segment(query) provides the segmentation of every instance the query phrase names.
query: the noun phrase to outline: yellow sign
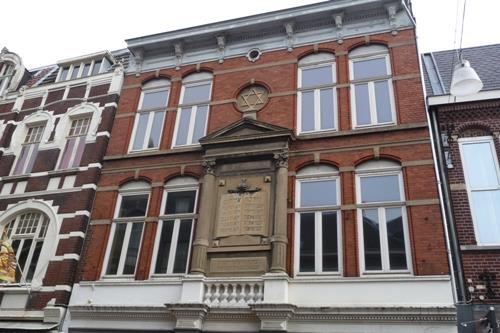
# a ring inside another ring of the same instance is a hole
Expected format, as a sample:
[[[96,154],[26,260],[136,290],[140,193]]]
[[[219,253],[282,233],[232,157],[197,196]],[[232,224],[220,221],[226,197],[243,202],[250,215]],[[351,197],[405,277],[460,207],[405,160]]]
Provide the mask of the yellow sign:
[[[16,282],[16,256],[14,251],[5,233],[0,241],[0,282],[12,283]]]

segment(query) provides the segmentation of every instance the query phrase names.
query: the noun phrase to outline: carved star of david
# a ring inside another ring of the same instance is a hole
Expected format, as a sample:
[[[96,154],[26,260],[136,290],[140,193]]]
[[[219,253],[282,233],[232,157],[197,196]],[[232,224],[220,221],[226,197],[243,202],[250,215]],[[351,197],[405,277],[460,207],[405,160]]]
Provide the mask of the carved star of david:
[[[241,96],[243,100],[242,107],[247,107],[251,109],[252,109],[259,105],[264,104],[264,102],[262,98],[264,94],[262,91],[259,91],[252,87],[249,91],[241,95]]]

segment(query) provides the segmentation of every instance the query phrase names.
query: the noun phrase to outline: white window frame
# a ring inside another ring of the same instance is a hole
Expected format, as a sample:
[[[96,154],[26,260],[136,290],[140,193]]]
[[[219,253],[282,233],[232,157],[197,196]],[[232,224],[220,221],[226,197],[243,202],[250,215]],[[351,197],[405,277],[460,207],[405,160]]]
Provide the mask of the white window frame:
[[[89,64],[89,61],[76,62],[78,63],[67,64],[60,66],[59,70],[57,75],[56,82],[68,81],[77,79],[82,78],[84,68],[85,64]],[[88,73],[85,77],[91,77],[93,72],[96,61],[101,61],[98,72],[99,75],[102,71],[104,61],[105,57],[100,59],[92,59],[90,62],[90,67]],[[64,68],[68,68],[68,72],[64,81],[61,77]],[[74,68],[79,66],[77,76],[74,78],[72,78]]]
[[[130,142],[129,143],[129,153],[146,151],[150,151],[159,150],[161,145],[161,139],[163,135],[165,121],[167,116],[166,110],[168,105],[170,96],[171,88],[171,83],[160,86],[156,86],[151,88],[146,88],[142,89],[137,111],[135,116],[133,129]],[[161,91],[166,91],[167,95],[167,99],[165,107],[148,109],[143,110],[142,107],[143,101],[145,94],[150,93],[158,92]],[[163,121],[164,124],[161,126],[160,135],[160,141],[158,147],[154,147],[150,148],[147,147],[148,142],[147,138],[151,135],[152,126],[154,117],[157,112],[164,112]],[[140,115],[148,113],[148,120],[146,128],[145,135],[143,139],[142,147],[139,149],[134,149],[133,147],[137,130],[139,123]]]
[[[114,218],[111,224],[111,229],[109,235],[105,258],[102,269],[102,278],[134,279],[137,271],[139,259],[141,254],[141,250],[144,234],[144,230],[146,226],[146,221],[151,198],[151,192],[149,188],[147,189],[136,189],[124,190],[119,193],[116,206],[115,207]],[[148,195],[148,201],[146,207],[146,212],[145,216],[133,217],[119,217],[119,213],[123,197],[133,195]],[[134,223],[143,223],[139,244],[134,273],[132,274],[123,274],[123,271],[132,227]],[[122,224],[125,223],[127,225],[121,250],[119,262],[116,274],[106,274],[109,262],[117,224]]]
[[[297,134],[304,134],[320,132],[338,131],[338,115],[337,90],[336,63],[336,59],[333,58],[328,60],[313,62],[302,65],[299,64],[298,71],[298,78],[297,85],[298,89],[297,96]],[[325,67],[325,65],[331,65],[333,83],[329,84],[313,86],[305,88],[302,87],[302,71],[305,70],[315,68]],[[334,128],[321,129],[321,100],[320,95],[322,90],[327,88],[332,89],[333,97],[333,103],[334,111],[333,115],[334,123]],[[303,131],[301,127],[302,113],[302,93],[314,91],[314,130]]]
[[[20,243],[17,249],[16,258],[16,264],[21,253],[19,250],[21,250],[26,240],[32,240],[28,255],[25,262],[23,271],[21,271],[21,276],[19,280],[19,284],[23,284],[30,283],[37,280],[37,276],[40,274],[41,268],[40,262],[46,262],[46,261],[43,255],[45,244],[50,226],[50,219],[43,212],[36,210],[28,210],[19,213],[2,227],[2,233],[6,227],[9,232],[8,238],[11,245],[16,240],[20,240]],[[27,214],[39,214],[40,216],[33,236],[29,235],[22,235],[16,236],[15,233],[19,224],[20,218]],[[27,282],[26,277],[27,269],[30,265],[33,259],[33,255],[36,247],[36,243],[42,240],[42,245],[31,281]],[[45,227],[45,231],[42,237],[39,237],[41,227],[44,225],[44,221],[46,221]],[[8,226],[12,223],[12,227]]]
[[[80,138],[73,148],[68,164],[68,169],[71,169],[77,154],[78,146],[80,142],[78,141],[82,140],[86,141],[86,138],[90,129],[92,122],[92,114],[77,114],[79,115],[70,118],[70,122],[69,127],[64,146],[61,151],[60,156],[57,162],[58,169],[61,170],[60,163],[61,165],[63,159],[66,147],[66,142],[70,139],[76,138]],[[81,119],[86,119],[84,118],[88,118],[89,120],[85,134],[73,135],[69,134],[71,130],[74,121],[77,121]]]
[[[180,276],[187,274],[191,252],[194,232],[198,215],[196,214],[199,196],[199,186],[192,184],[187,185],[178,185],[170,186],[166,185],[163,196],[155,240],[150,273],[150,277]],[[191,219],[191,226],[190,241],[186,265],[186,269],[184,273],[174,273],[173,271],[177,249],[179,232],[181,220],[186,220]],[[192,191],[196,191],[193,213],[173,214],[164,214],[169,193],[176,192]],[[166,273],[155,273],[160,243],[161,234],[164,224],[172,220],[174,221],[174,227],[172,231],[172,236]]]
[[[3,66],[0,70],[0,96],[2,95],[5,90],[7,90],[15,71],[15,64],[8,62],[3,62]],[[10,73],[6,73],[7,69],[11,69]]]
[[[492,136],[484,136],[480,137],[458,138],[460,154],[464,177],[466,184],[467,193],[471,215],[472,220],[475,234],[476,244],[480,246],[492,246],[500,245],[500,242],[496,243],[485,243],[480,241],[479,236],[478,226],[478,222],[475,217],[475,209],[473,204],[472,193],[473,192],[497,190],[500,190],[500,169],[494,139]],[[475,143],[488,143],[491,151],[495,166],[496,175],[498,184],[496,188],[471,189],[470,182],[465,169],[465,158],[463,150],[463,146],[467,144],[472,144]]]
[[[173,148],[176,148],[192,146],[199,146],[198,142],[193,142],[194,127],[197,113],[199,106],[207,106],[207,116],[205,121],[204,130],[205,136],[207,132],[208,122],[210,115],[210,104],[212,97],[213,82],[213,78],[205,78],[195,81],[183,82],[180,97],[180,101],[177,111],[175,126],[173,136]],[[183,103],[185,91],[187,87],[190,87],[203,85],[207,85],[207,82],[210,86],[209,91],[209,99],[206,101],[185,104]],[[177,143],[177,135],[179,128],[182,110],[184,108],[188,108],[189,106],[191,109],[191,113],[190,117],[186,144],[181,145]]]
[[[26,174],[29,162],[33,156],[34,147],[38,144],[38,151],[40,150],[40,146],[45,136],[45,132],[47,128],[47,123],[43,122],[35,122],[31,123],[25,124],[25,129],[23,139],[23,143],[19,146],[22,146],[14,161],[10,174],[13,175],[21,175]],[[43,127],[42,133],[39,141],[33,142],[25,142],[30,128],[34,128],[35,127]],[[16,167],[22,154],[22,150],[25,146],[29,146],[28,154],[24,165],[20,173],[15,174]]]
[[[413,270],[411,254],[410,234],[409,231],[403,178],[400,166],[387,168],[360,170],[356,170],[356,189],[357,211],[357,223],[359,254],[359,267],[362,275],[391,274],[413,274]],[[402,220],[403,226],[407,268],[406,270],[391,270],[390,266],[388,245],[385,210],[389,208],[400,208],[402,212]],[[363,209],[377,209],[380,229],[379,231],[381,258],[382,270],[365,270],[365,263],[363,221]],[[389,176],[398,175],[400,201],[385,201],[365,203],[361,203],[361,178],[366,177]]]
[[[352,124],[353,128],[360,128],[378,126],[387,126],[396,124],[397,118],[395,105],[393,85],[391,64],[389,54],[386,52],[379,52],[374,54],[354,56],[349,58],[349,68],[350,90]],[[354,62],[378,59],[385,58],[387,73],[385,76],[376,77],[354,80]],[[375,82],[381,82],[383,81],[387,81],[389,92],[389,96],[391,111],[392,121],[379,123],[377,120],[377,115],[375,91],[374,86]],[[357,125],[357,112],[356,105],[355,86],[357,84],[368,84],[369,101],[371,122],[368,124]]]
[[[296,207],[295,210],[295,221],[294,230],[295,234],[294,249],[294,276],[300,276],[323,275],[334,275],[341,276],[343,273],[343,254],[342,231],[342,218],[340,200],[340,179],[338,171],[332,172],[313,174],[296,175],[295,187],[296,185],[295,198]],[[338,271],[329,271],[323,272],[322,265],[322,212],[335,212],[337,215],[337,235],[338,257]],[[315,213],[315,272],[300,272],[300,228],[301,224],[300,213]],[[333,179],[336,183],[336,205],[307,207],[302,208],[300,200],[301,188],[301,184],[305,182],[311,182],[332,181]]]

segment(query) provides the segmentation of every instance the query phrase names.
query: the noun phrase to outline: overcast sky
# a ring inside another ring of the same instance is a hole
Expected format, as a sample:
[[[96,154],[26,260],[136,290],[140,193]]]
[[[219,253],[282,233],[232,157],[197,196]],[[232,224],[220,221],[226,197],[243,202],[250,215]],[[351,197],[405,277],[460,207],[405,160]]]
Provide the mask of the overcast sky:
[[[180,1],[154,0],[133,1],[99,0],[18,0],[2,2],[2,17],[0,21],[0,47],[5,46],[22,57],[27,68],[33,68],[54,63],[59,60],[103,50],[114,50],[126,47],[125,39],[223,20],[318,2],[318,0],[255,0],[251,1],[233,0],[184,0]],[[460,18],[464,0],[413,0],[413,8],[417,20],[418,40],[420,52],[450,49],[458,46],[460,25],[455,39],[455,31],[458,3]],[[467,7],[463,43],[464,47],[496,43],[500,43],[500,28],[498,14],[500,10],[500,0],[468,0]]]

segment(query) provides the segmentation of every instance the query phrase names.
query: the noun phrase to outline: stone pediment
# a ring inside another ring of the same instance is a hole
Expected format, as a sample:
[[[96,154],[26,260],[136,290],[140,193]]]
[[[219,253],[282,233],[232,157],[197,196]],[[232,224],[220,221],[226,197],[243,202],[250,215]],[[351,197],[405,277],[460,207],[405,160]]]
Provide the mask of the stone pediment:
[[[228,143],[241,141],[275,139],[280,138],[287,141],[294,138],[293,131],[287,128],[270,124],[249,118],[242,118],[242,119],[208,135],[200,139],[200,144],[203,146],[220,143]]]

